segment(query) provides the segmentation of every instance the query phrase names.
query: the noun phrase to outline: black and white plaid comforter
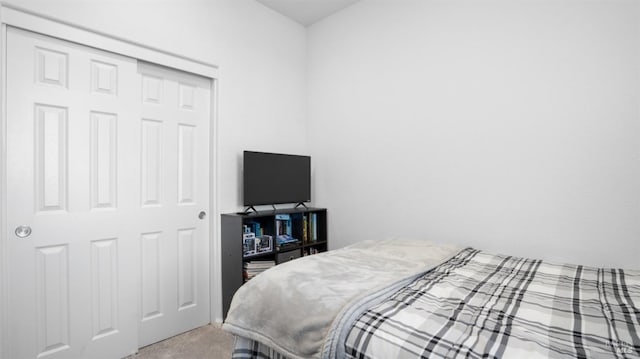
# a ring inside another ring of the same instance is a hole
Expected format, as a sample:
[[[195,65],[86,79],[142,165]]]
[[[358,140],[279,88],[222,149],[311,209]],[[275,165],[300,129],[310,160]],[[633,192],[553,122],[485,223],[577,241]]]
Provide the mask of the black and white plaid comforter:
[[[338,350],[326,350],[322,358],[379,358],[383,359],[406,358],[640,358],[640,272],[569,265],[557,265],[537,260],[489,254],[468,247],[452,258],[422,275],[389,296],[362,303],[346,311],[343,317],[354,317],[332,334],[333,340],[327,340],[327,347],[335,346]],[[238,359],[261,358],[287,359],[264,344],[243,338],[238,338],[233,357]]]
[[[640,272],[569,265],[556,265],[536,260],[489,254],[468,248],[400,290],[386,300],[364,311],[353,325],[346,338],[345,353],[348,358],[612,358],[640,358]]]

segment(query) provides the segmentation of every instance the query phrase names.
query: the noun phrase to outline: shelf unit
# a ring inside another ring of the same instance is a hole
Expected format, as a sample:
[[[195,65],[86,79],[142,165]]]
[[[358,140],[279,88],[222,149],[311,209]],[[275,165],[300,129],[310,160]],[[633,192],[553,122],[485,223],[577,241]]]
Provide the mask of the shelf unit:
[[[229,213],[221,215],[222,275],[222,285],[223,315],[225,319],[233,296],[236,291],[247,279],[245,267],[250,262],[261,263],[260,267],[264,268],[264,263],[271,263],[275,265],[303,256],[328,251],[327,224],[327,210],[323,208],[303,208],[301,209],[283,209],[263,211],[248,213]],[[252,235],[263,243],[271,236],[271,247],[262,252],[252,253],[251,250],[257,246],[249,239]],[[278,235],[288,234],[292,238],[299,241],[278,245]],[[245,247],[245,234],[249,234],[246,241],[249,247]]]

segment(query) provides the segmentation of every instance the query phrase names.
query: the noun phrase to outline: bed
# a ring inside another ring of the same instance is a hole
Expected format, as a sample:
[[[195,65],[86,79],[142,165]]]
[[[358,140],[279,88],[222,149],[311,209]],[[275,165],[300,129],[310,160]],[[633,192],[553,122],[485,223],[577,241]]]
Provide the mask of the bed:
[[[273,267],[242,286],[235,295],[222,328],[236,336],[233,358],[571,358],[640,358],[640,271],[589,267],[580,265],[556,264],[538,260],[493,254],[472,248],[462,248],[423,241],[393,239],[362,242],[340,249],[299,259]]]

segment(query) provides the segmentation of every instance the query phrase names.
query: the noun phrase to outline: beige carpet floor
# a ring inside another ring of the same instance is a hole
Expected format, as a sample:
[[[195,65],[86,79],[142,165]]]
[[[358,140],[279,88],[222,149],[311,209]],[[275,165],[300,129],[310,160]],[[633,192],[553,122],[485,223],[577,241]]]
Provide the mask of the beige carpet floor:
[[[127,357],[127,359],[227,359],[231,358],[232,349],[234,341],[233,336],[221,329],[219,324],[211,324],[182,334],[148,346],[140,349],[138,353]]]

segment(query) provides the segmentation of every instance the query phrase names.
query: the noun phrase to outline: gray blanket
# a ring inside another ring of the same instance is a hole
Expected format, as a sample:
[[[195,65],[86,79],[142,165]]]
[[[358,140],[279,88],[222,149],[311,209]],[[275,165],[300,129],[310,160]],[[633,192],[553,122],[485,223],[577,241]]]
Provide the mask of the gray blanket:
[[[320,358],[323,347],[335,318],[347,308],[370,295],[401,281],[414,278],[457,254],[462,248],[435,244],[425,241],[393,239],[377,241],[365,241],[340,249],[302,258],[276,266],[257,276],[239,289],[234,296],[223,329],[233,334],[261,342],[290,358]]]

